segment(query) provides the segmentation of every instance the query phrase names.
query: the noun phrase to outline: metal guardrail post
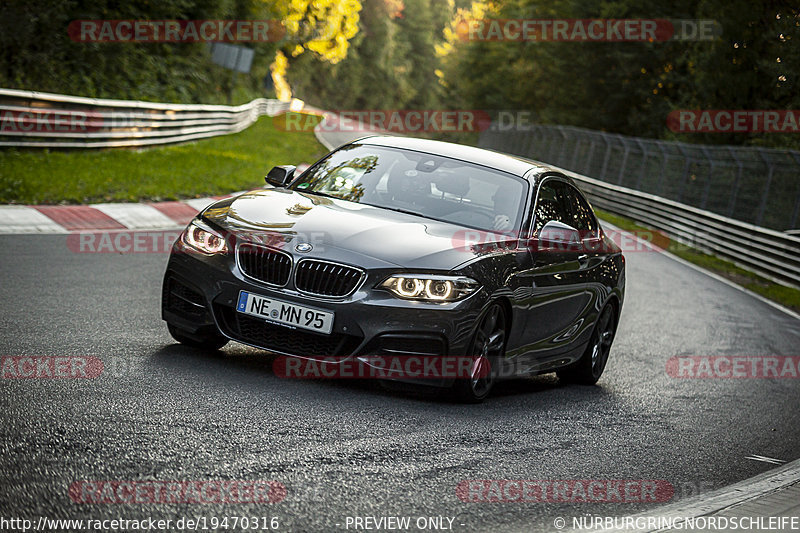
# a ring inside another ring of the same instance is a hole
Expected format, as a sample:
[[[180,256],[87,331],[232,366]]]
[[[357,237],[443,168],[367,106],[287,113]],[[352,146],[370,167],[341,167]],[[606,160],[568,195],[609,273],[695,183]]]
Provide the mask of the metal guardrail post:
[[[728,147],[728,151],[735,161],[737,166],[737,171],[734,183],[731,191],[727,213],[728,217],[733,217],[736,201],[743,171],[743,164],[732,148]]]
[[[774,172],[774,164],[766,158],[762,152],[758,152],[759,155],[768,167],[768,173],[767,178],[762,195],[755,224],[762,225],[765,212],[770,188]]]
[[[596,139],[590,136],[590,144],[589,151],[587,155],[586,162],[584,168],[584,173],[588,173],[591,168],[591,164],[596,144]]]
[[[608,139],[608,134],[603,133],[601,137],[606,145],[606,151],[604,159],[600,174],[601,174],[601,179],[606,180],[607,178],[607,169],[611,154],[611,147],[610,143]]]
[[[705,209],[707,205],[714,174],[715,161],[711,156],[707,148],[701,145],[701,148],[709,163],[709,170],[706,184],[701,202],[700,208]]]
[[[691,157],[682,146],[678,145],[678,148],[683,155],[685,160],[681,180],[681,184],[678,191],[676,198],[678,202],[682,202],[683,196],[689,177],[690,166],[693,160]]]
[[[561,148],[559,152],[557,163],[563,165],[563,161],[565,160],[565,155],[567,147],[567,141],[568,137],[564,130],[563,126],[557,126],[557,128],[562,137],[562,143]]]
[[[577,170],[577,161],[582,140],[580,138],[576,138],[575,146],[573,152],[572,160],[570,166],[570,170]]]
[[[660,175],[658,184],[657,191],[659,195],[663,195],[664,188],[666,176],[666,170],[668,158],[668,155],[661,142],[656,140],[656,145],[659,149],[662,155],[663,159],[660,171]]]
[[[618,174],[617,183],[620,184],[622,183],[625,171],[630,150],[630,146],[621,135],[617,135],[618,139],[623,146],[624,150],[622,161],[620,165],[620,169]]]
[[[640,172],[636,184],[636,189],[641,191],[641,186],[646,171],[648,160],[648,150],[647,145],[648,144],[637,138],[633,139],[637,144],[642,152],[642,162]]]
[[[790,223],[790,228],[795,228],[798,224],[798,219],[800,216],[800,181],[798,181],[798,191],[793,212]],[[790,154],[800,168],[800,155],[794,152],[790,152]]]

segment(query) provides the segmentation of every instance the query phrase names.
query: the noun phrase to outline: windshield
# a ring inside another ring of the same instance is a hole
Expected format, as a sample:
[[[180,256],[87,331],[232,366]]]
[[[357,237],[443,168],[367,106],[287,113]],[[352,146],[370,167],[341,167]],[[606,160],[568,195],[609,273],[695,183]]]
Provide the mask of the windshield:
[[[477,165],[436,155],[390,148],[365,145],[349,145],[338,150],[316,165],[292,185],[292,189],[320,194],[358,203],[406,212],[429,218],[488,231],[511,231],[519,229],[527,186],[524,180],[512,175]]]

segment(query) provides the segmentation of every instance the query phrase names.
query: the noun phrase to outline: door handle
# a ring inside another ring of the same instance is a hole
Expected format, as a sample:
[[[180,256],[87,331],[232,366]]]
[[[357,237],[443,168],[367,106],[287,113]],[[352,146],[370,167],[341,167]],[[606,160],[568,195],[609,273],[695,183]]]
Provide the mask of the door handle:
[[[589,255],[587,254],[580,254],[577,259],[582,266],[586,264],[587,263],[589,259]]]

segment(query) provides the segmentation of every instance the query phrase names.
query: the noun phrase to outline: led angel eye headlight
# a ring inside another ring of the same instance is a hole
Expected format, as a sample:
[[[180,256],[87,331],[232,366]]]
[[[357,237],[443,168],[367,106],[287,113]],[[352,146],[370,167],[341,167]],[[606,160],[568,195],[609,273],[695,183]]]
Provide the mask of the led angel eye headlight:
[[[190,247],[202,253],[210,255],[227,252],[227,245],[224,238],[218,234],[197,224],[196,222],[191,222],[183,234],[183,242]]]
[[[393,289],[397,294],[403,297],[412,298],[420,296],[422,293],[425,285],[421,280],[413,278],[405,278],[401,277],[396,279]]]
[[[479,284],[470,278],[454,276],[444,276],[425,274],[409,274],[400,276],[391,276],[377,287],[386,289],[396,296],[405,299],[435,302],[450,302],[459,300],[464,298],[479,288]]]
[[[425,296],[432,300],[447,300],[452,293],[453,288],[453,284],[451,281],[443,280],[430,280],[430,279],[425,282]]]

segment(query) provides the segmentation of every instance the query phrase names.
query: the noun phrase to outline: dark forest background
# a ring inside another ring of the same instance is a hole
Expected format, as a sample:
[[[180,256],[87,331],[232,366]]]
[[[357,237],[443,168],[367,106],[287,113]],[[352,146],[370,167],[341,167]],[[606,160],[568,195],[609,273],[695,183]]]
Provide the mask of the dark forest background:
[[[460,0],[173,0],[118,2],[108,0],[10,0],[0,4],[0,86],[87,96],[159,101],[225,103],[231,93],[236,104],[258,96],[274,96],[286,79],[294,96],[325,109],[465,109],[530,111],[539,123],[577,126],[630,135],[705,143],[741,144],[800,148],[799,134],[677,134],[666,128],[666,116],[675,109],[800,109],[800,10],[796,3],[771,0],[677,0],[670,2],[647,0],[498,0],[491,2]],[[206,43],[81,43],[72,41],[66,31],[70,21],[81,19],[280,19],[289,31],[279,42],[245,44],[256,51],[251,73],[234,75],[213,63]],[[723,31],[714,41],[628,42],[471,42],[459,40],[456,31],[459,21],[477,18],[629,18],[714,19]]]

